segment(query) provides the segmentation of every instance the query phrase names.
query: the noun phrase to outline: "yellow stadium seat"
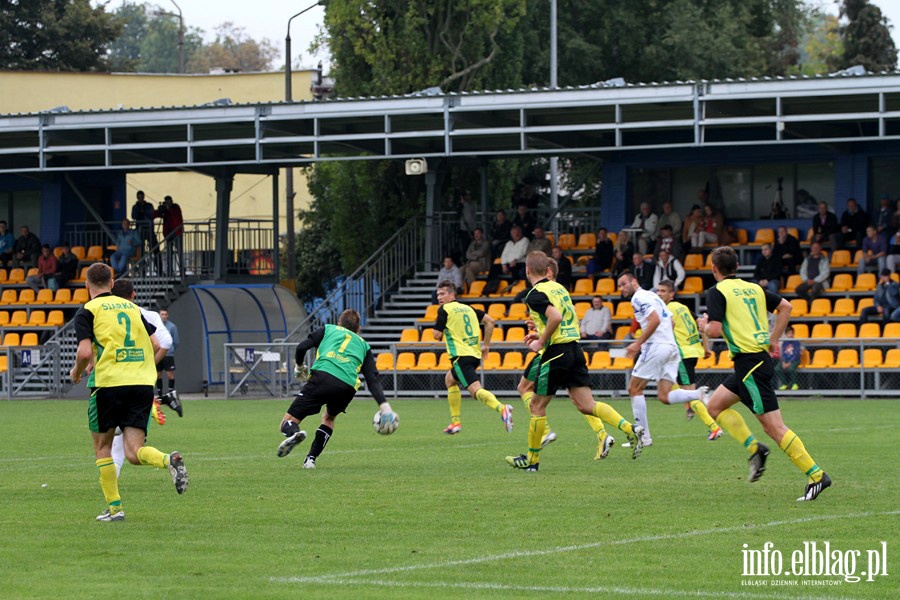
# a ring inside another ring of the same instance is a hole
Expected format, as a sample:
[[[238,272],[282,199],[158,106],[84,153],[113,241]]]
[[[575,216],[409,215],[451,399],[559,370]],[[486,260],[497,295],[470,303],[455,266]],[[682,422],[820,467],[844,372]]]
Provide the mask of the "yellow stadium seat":
[[[27,322],[27,312],[23,310],[18,310],[13,312],[9,322],[8,326],[12,327],[19,326],[24,326]]]
[[[483,355],[483,370],[495,370],[500,369],[502,365],[500,352],[492,351],[485,358]]]
[[[575,235],[570,233],[559,234],[559,240],[557,244],[562,250],[569,250],[575,248]]]
[[[856,339],[856,324],[852,323],[839,323],[834,332],[835,339]]]
[[[574,304],[576,314],[576,318],[579,320],[583,319],[587,311],[591,308],[591,302],[582,301]]]
[[[831,368],[834,364],[834,352],[830,349],[819,349],[814,352],[810,366],[810,368],[826,369]]]
[[[867,369],[872,368],[880,368],[883,364],[882,349],[874,348],[869,348],[864,350],[863,355],[863,367]]]
[[[596,246],[596,234],[591,232],[587,232],[579,234],[578,241],[576,247],[578,249],[589,249],[593,250]]]
[[[417,362],[415,368],[417,370],[432,370],[436,369],[437,363],[437,355],[433,352],[424,352],[418,356]]]
[[[619,319],[632,319],[634,316],[634,310],[632,305],[630,301],[623,300],[616,306],[616,310],[614,318]]]
[[[521,371],[524,367],[523,358],[521,353],[516,351],[508,352],[503,356],[501,369],[506,370]]]
[[[830,268],[841,268],[851,266],[851,256],[849,250],[835,250],[830,259]]]
[[[683,288],[680,293],[683,294],[698,294],[703,292],[704,288],[702,278],[698,276],[685,277]]]
[[[789,227],[788,230],[788,234],[791,235],[799,241],[801,241],[799,231],[799,229],[795,227]]]
[[[3,337],[3,341],[2,346],[9,347],[20,346],[20,337],[18,333],[6,333]]]
[[[612,364],[612,360],[608,351],[595,351],[592,356],[589,369],[594,370],[604,370],[609,368]]]
[[[532,351],[529,351],[526,355],[524,359],[524,365],[529,365],[536,355],[536,353]]]
[[[37,333],[32,332],[28,332],[23,335],[21,345],[24,346],[38,346],[39,344]]]
[[[716,357],[715,353],[711,353],[708,358],[700,357],[696,365],[696,370],[707,369],[711,369],[715,368],[716,362]]]
[[[506,305],[501,303],[494,303],[489,305],[487,313],[489,316],[496,320],[504,320],[506,313]]]
[[[701,270],[703,269],[703,258],[702,254],[690,253],[685,258],[683,266],[686,271]]]
[[[426,309],[424,316],[417,320],[423,323],[432,323],[436,321],[438,315],[438,311],[439,305],[429,305]]]
[[[486,281],[480,280],[475,280],[471,285],[466,293],[462,294],[462,297],[472,298],[477,297],[481,297],[484,288],[486,284]]]
[[[7,355],[3,354],[4,355],[0,355],[0,373],[4,373],[8,371],[8,359]]]
[[[809,338],[809,328],[807,324],[803,323],[791,324],[792,328],[793,326],[795,338]]]
[[[3,268],[0,268],[0,284],[4,284],[6,283],[8,278],[8,274],[7,269]]]
[[[617,327],[615,331],[615,340],[624,340],[630,331],[630,325],[623,325]]]
[[[896,322],[886,323],[883,333],[882,331],[882,337],[885,339],[889,339],[900,340],[900,323]]]
[[[27,326],[41,327],[46,324],[46,312],[42,310],[32,310],[29,316]]]
[[[749,239],[747,230],[739,227],[736,231],[737,236],[736,243],[732,243],[731,245],[747,245]]]
[[[71,252],[81,261],[86,259],[86,250],[84,246],[71,246]]]
[[[25,288],[20,291],[16,304],[24,305],[29,304],[35,303],[36,299],[36,295],[34,290],[30,288]]]
[[[498,327],[495,327],[492,333],[490,342],[491,344],[496,343],[500,343],[504,341],[504,334],[503,330]]]
[[[509,310],[507,316],[507,320],[525,320],[529,318],[527,306],[523,303],[514,303],[510,305]]]
[[[805,348],[801,350],[801,358],[799,367],[804,368],[810,366],[811,359],[809,350]]]
[[[394,366],[393,355],[390,353],[382,353],[377,355],[376,360],[376,369],[381,372],[393,370]]]
[[[72,290],[69,288],[61,288],[57,290],[54,296],[53,304],[67,304],[72,303]]]
[[[618,357],[614,359],[612,365],[608,368],[611,370],[627,370],[633,368],[634,364],[634,360],[630,358],[624,357]]]
[[[3,312],[0,312],[0,327],[8,325],[10,318],[9,313],[5,311],[1,311]]]
[[[419,341],[427,343],[437,343],[434,337],[432,328],[428,328],[426,327],[421,330],[420,334]]]
[[[799,275],[789,275],[783,286],[780,290],[781,293],[793,293],[798,285],[802,282]]]
[[[813,326],[811,336],[812,338],[821,339],[829,339],[833,337],[833,332],[831,323],[818,323]]]
[[[861,315],[863,309],[874,305],[874,297],[864,297],[859,299],[854,315],[858,316]]]
[[[439,357],[437,367],[438,370],[442,371],[446,371],[450,370],[451,366],[449,356],[447,352],[442,352]]]
[[[545,237],[551,244],[551,246],[555,245],[554,237],[552,233],[545,233]]]
[[[485,311],[485,306],[481,303],[472,303],[468,305],[474,310],[479,310],[483,312]]]
[[[80,273],[78,277],[70,281],[70,283],[83,283],[86,281],[86,277],[87,271],[89,267],[83,267],[80,271]]]
[[[98,245],[94,246],[89,246],[86,251],[85,260],[93,262],[103,262],[103,247]]]
[[[835,302],[831,315],[835,317],[848,317],[853,315],[855,311],[854,302],[852,298],[838,298]]]
[[[418,342],[420,338],[418,329],[411,328],[409,329],[403,329],[401,333],[400,342],[403,343],[407,343]]]
[[[524,279],[517,282],[508,290],[502,294],[505,297],[513,297],[517,296],[520,292],[524,291],[526,287],[526,282]],[[493,297],[500,294],[491,294],[492,298]]]
[[[828,289],[831,292],[844,292],[850,290],[853,286],[852,275],[845,273],[839,273],[834,276],[833,280]]]
[[[64,314],[62,310],[51,310],[48,314],[46,324],[48,326],[60,327],[65,323]]]
[[[834,365],[835,368],[860,368],[858,352],[854,349],[843,349],[838,352]]]
[[[862,324],[859,329],[858,335],[857,337],[861,339],[877,339],[881,338],[881,328],[879,324],[874,322]]]
[[[12,268],[9,272],[7,283],[11,285],[24,283],[25,279],[25,273],[24,269],[20,268]]]
[[[616,281],[611,278],[602,278],[597,280],[595,292],[596,295],[612,295],[616,293]]]
[[[2,291],[2,296],[0,296],[0,304],[7,306],[17,304],[17,298],[18,294],[16,289],[7,289]]]
[[[44,289],[40,289],[37,293],[34,303],[39,304],[53,304],[54,291],[45,287]]]
[[[415,355],[411,352],[402,352],[397,356],[396,367],[397,371],[404,370],[414,370],[416,362]]]
[[[525,329],[522,327],[511,327],[506,330],[505,335],[505,342],[523,342],[525,335]]]
[[[617,241],[618,234],[615,232],[608,232],[607,237],[614,245]]]
[[[900,369],[900,348],[891,348],[886,353],[882,367],[885,368],[896,369]]]
[[[823,317],[828,316],[831,312],[831,301],[827,298],[817,298],[812,301],[812,303],[807,313],[807,317]]]
[[[72,295],[71,303],[76,304],[82,304],[87,303],[90,299],[87,289],[82,287],[75,290]]]
[[[792,306],[791,317],[802,317],[806,315],[808,311],[808,303],[806,299],[799,299],[792,299],[789,301]]]
[[[732,359],[728,350],[724,350],[719,353],[718,359],[714,368],[718,370],[725,370],[734,368],[734,364]]]
[[[850,291],[858,292],[861,291],[874,291],[877,283],[875,273],[863,273],[858,275],[855,284]]]
[[[594,285],[592,281],[588,278],[584,278],[576,280],[573,295],[583,296],[584,295],[592,295],[594,291]]]
[[[756,231],[754,238],[754,240],[750,245],[774,244],[775,240],[775,234],[773,228],[761,228]]]

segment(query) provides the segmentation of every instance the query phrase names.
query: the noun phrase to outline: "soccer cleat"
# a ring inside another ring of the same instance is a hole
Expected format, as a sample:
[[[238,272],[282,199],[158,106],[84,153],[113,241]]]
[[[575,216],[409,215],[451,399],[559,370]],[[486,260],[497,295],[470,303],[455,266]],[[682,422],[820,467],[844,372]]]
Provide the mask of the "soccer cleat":
[[[177,494],[183,494],[188,486],[188,473],[185,467],[182,455],[178,451],[170,453],[168,468],[172,477]]]
[[[315,457],[307,456],[304,461],[302,468],[307,469],[316,469],[316,462]]]
[[[787,384],[783,384],[778,387],[779,392],[780,391],[783,391],[788,389],[788,388]]]
[[[608,455],[610,450],[615,442],[614,438],[608,434],[603,435],[606,433],[602,431],[597,434],[598,440],[598,445],[594,460],[598,460],[605,459]]]
[[[507,432],[512,432],[513,428],[512,414],[513,407],[509,404],[504,404],[501,410],[501,419],[505,427]]]
[[[527,456],[525,454],[521,454],[517,456],[507,456],[506,459],[507,463],[511,466],[518,469],[526,469],[531,466],[532,466],[528,460]]]
[[[804,495],[798,498],[797,501],[811,501],[816,499],[824,490],[832,485],[832,480],[827,474],[823,472],[822,477],[819,481],[807,484]]]
[[[125,514],[123,510],[121,510],[115,513],[111,513],[108,508],[104,513],[96,517],[97,522],[119,522],[125,520]]]
[[[459,433],[461,430],[461,423],[455,423],[451,422],[443,431],[444,434],[453,435]]]
[[[166,421],[165,415],[160,407],[160,402],[154,398],[153,404],[151,410],[151,416],[160,426],[165,425]]]
[[[277,457],[285,457],[292,451],[294,447],[298,445],[306,439],[307,435],[304,430],[300,430],[295,433],[286,439],[278,446],[277,453]]]
[[[795,383],[795,384],[792,385],[790,389],[793,390],[797,390],[799,389],[799,385]]]
[[[183,408],[178,398],[177,391],[171,389],[168,393],[159,397],[160,402],[170,407],[181,417],[183,416]]]
[[[700,386],[696,389],[700,394],[698,398],[699,401],[706,405],[708,401],[709,397],[709,387],[704,385],[705,386]]]
[[[553,442],[557,439],[557,434],[551,430],[549,430],[548,433],[543,436],[541,442],[541,449]]]
[[[686,412],[685,416],[688,421],[692,420],[694,418],[695,414],[694,410],[693,410],[689,404],[686,404]]]
[[[752,483],[758,481],[765,471],[766,460],[769,454],[769,448],[763,444],[759,443],[757,451],[748,459],[749,469],[748,481]]]
[[[640,455],[645,444],[643,440],[644,428],[638,425],[639,426],[633,426],[631,434],[625,434],[632,450],[632,458],[637,459]]]
[[[714,441],[720,438],[723,434],[722,428],[717,426],[715,429],[710,432],[707,441]]]

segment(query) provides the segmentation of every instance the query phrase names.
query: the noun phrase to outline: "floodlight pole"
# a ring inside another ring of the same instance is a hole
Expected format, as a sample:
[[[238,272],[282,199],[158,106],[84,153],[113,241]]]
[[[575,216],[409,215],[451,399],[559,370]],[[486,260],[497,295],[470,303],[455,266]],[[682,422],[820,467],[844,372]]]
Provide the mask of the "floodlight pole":
[[[185,35],[183,14],[179,5],[173,0],[171,1],[178,11],[179,27],[179,35],[178,39],[179,53],[179,74],[185,74],[185,50],[184,46],[185,42]]]
[[[550,0],[550,71],[550,86],[553,90],[558,88],[557,24],[557,0]],[[555,236],[558,237],[558,220],[557,211],[559,203],[558,196],[558,157],[552,156],[550,159],[550,178],[551,190],[550,207],[554,215],[552,230]]]

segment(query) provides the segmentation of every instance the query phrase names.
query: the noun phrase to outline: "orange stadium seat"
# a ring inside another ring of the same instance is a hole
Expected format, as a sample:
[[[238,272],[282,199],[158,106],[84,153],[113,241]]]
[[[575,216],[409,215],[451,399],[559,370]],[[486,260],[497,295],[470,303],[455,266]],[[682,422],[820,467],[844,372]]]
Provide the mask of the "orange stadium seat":
[[[416,362],[415,355],[411,352],[402,352],[397,356],[396,367],[397,370],[414,370]]]
[[[839,323],[834,332],[835,339],[855,339],[857,335],[856,327],[856,323]]]
[[[39,344],[37,333],[32,332],[28,332],[23,335],[21,345],[24,346],[38,346]]]
[[[737,237],[736,242],[730,245],[747,245],[749,239],[747,230],[739,227],[736,231],[736,235]]]
[[[30,314],[28,319],[27,326],[36,327],[43,327],[46,323],[46,312],[42,310],[32,310]]]
[[[52,304],[54,294],[53,290],[46,288],[39,290],[35,299],[35,303],[40,304]]]
[[[623,325],[617,327],[615,331],[615,340],[624,340],[630,331],[630,325]]]
[[[511,327],[506,330],[505,335],[505,342],[523,342],[525,335],[525,329],[522,327]]]
[[[8,325],[7,326],[11,327],[24,326],[27,322],[27,312],[23,310],[18,310],[13,312]]]
[[[501,303],[494,303],[489,305],[487,313],[489,316],[496,320],[503,320],[506,315],[506,305]]]
[[[715,353],[711,353],[711,354],[708,358],[700,357],[696,365],[696,369],[711,369],[715,368],[716,361],[716,357]]]
[[[683,294],[699,294],[703,292],[704,288],[702,278],[698,276],[685,277],[683,288],[680,293]]]
[[[580,320],[583,319],[587,311],[591,308],[591,302],[582,301],[574,304],[574,308],[576,313],[576,318]]]
[[[686,256],[683,266],[686,271],[701,270],[703,269],[703,258],[702,254],[691,253]]]
[[[815,298],[812,302],[807,313],[807,317],[824,317],[830,315],[831,311],[831,301],[827,298]]]
[[[592,281],[588,278],[584,278],[576,280],[573,295],[581,296],[588,295],[592,295],[594,291],[594,285]]]
[[[381,372],[393,370],[394,366],[393,355],[390,353],[379,353],[376,358],[376,369]]]
[[[71,251],[80,261],[85,260],[86,256],[86,250],[84,246],[72,246]]]
[[[20,346],[20,337],[18,333],[6,333],[3,338],[2,346],[9,347]]]
[[[792,299],[789,301],[792,307],[791,317],[801,317],[805,316],[808,312],[808,303],[806,299],[796,298],[798,299]]]
[[[634,364],[634,360],[630,358],[624,357],[618,357],[614,359],[612,365],[608,368],[611,370],[627,370],[633,368]]]
[[[809,326],[804,323],[797,323],[790,325],[793,327],[794,331],[795,338],[809,338]]]
[[[843,349],[838,352],[838,354],[833,367],[838,368],[846,369],[850,368],[860,368],[858,353],[856,349]]]
[[[407,329],[403,329],[401,332],[400,343],[407,343],[418,342],[420,338],[418,329],[413,328],[409,328]]]
[[[874,297],[864,297],[859,299],[854,315],[857,316],[861,315],[863,309],[874,305]]]
[[[523,303],[514,303],[510,305],[509,310],[507,316],[507,320],[526,320],[528,317],[528,313],[527,306]]]
[[[582,249],[584,250],[589,249],[593,250],[596,246],[596,234],[591,232],[586,232],[579,235],[578,240],[576,247],[578,249]]]
[[[4,311],[0,311],[0,327],[8,325],[8,324],[10,320],[10,316],[8,312]]]
[[[24,305],[29,304],[35,303],[36,299],[36,294],[34,290],[30,288],[25,288],[20,291],[16,304]]]
[[[26,275],[24,269],[20,268],[12,268],[9,273],[7,284],[11,285],[24,283]]]
[[[900,340],[900,323],[896,322],[886,323],[883,333],[882,331],[882,338],[889,339]]]
[[[614,295],[616,292],[616,281],[611,278],[602,278],[597,281],[595,292],[595,294],[600,295]]]
[[[53,304],[68,304],[72,302],[72,290],[69,288],[61,288],[57,290],[54,296]]]
[[[98,245],[94,246],[89,246],[86,251],[85,260],[93,262],[103,262],[103,247]]]
[[[442,371],[446,371],[450,370],[451,366],[449,356],[447,352],[442,352],[439,357],[437,367],[438,370]]]
[[[498,327],[495,327],[492,333],[490,343],[492,344],[496,343],[500,343],[504,341],[504,334],[503,330]]]
[[[858,292],[861,291],[874,291],[877,283],[875,273],[863,273],[858,275],[855,284],[850,291]]]
[[[900,369],[900,348],[892,348],[887,350],[882,367],[885,368],[896,369]]]
[[[754,240],[750,245],[774,244],[775,240],[775,234],[773,228],[761,228],[756,231],[754,238]]]
[[[830,316],[839,317],[846,317],[853,316],[855,311],[854,302],[852,298],[840,298],[835,301],[835,303]]]
[[[845,273],[841,273],[835,275],[827,291],[836,292],[842,292],[850,290],[853,285],[852,275]]]
[[[612,364],[612,360],[608,351],[595,351],[592,356],[589,369],[594,370],[604,370],[609,368]]]
[[[811,337],[817,339],[829,339],[833,337],[833,332],[831,323],[818,323],[813,326]]]
[[[418,359],[415,368],[417,370],[434,370],[437,366],[437,355],[433,352],[424,352],[418,356]]]
[[[501,356],[499,352],[493,351],[483,358],[483,364],[482,368],[485,370],[496,370],[500,369],[502,365]]]
[[[877,339],[881,338],[881,328],[880,323],[870,322],[860,325],[857,337],[861,339]]]
[[[614,318],[619,319],[632,319],[634,316],[634,310],[632,305],[630,301],[623,300],[616,306],[616,310]]]
[[[75,304],[83,304],[89,301],[90,299],[87,289],[82,287],[75,290],[72,295],[71,302]]]
[[[429,305],[426,309],[425,314],[417,321],[425,323],[432,323],[436,321],[438,315],[438,311],[439,305]]]
[[[825,369],[831,368],[834,364],[834,352],[830,349],[819,349],[814,352],[810,366],[810,368]]]
[[[575,235],[571,233],[565,233],[559,235],[559,239],[557,245],[563,250],[569,250],[575,248]]]
[[[421,330],[420,333],[419,341],[429,343],[438,343],[434,338],[433,333],[434,329],[426,327]]]
[[[472,298],[477,297],[481,297],[484,288],[487,282],[483,280],[475,280],[471,285],[466,293],[462,294],[462,297]]]
[[[64,315],[63,311],[59,310],[52,310],[48,312],[46,324],[48,326],[61,327],[65,322]]]
[[[782,293],[793,293],[798,285],[802,282],[799,275],[790,275],[788,277],[780,291]]]
[[[0,304],[7,306],[13,305],[17,303],[17,299],[18,295],[16,289],[7,289],[2,291],[2,296],[0,296]]]
[[[517,282],[508,290],[501,295],[507,297],[513,297],[517,296],[520,292],[524,291],[526,287],[526,282],[524,279]],[[501,294],[492,294],[489,296],[494,297]]]
[[[523,358],[521,352],[516,351],[512,351],[506,353],[503,357],[501,369],[506,370],[521,371],[524,367]]]
[[[7,269],[3,268],[0,268],[0,284],[4,284],[6,283],[8,278],[8,274]]]
[[[867,369],[872,368],[878,368],[882,367],[883,363],[882,351],[878,348],[869,348],[864,350],[863,355],[863,367]]]
[[[734,364],[732,359],[728,350],[722,350],[719,354],[715,369],[720,370],[734,369]]]
[[[851,258],[849,250],[835,250],[830,259],[830,268],[841,268],[850,266],[851,262]]]

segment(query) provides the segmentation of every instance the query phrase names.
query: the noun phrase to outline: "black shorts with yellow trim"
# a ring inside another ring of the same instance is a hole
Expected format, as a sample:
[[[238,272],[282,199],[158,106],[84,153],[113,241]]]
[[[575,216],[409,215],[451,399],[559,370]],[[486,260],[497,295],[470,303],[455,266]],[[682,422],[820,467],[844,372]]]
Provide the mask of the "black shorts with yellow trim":
[[[451,373],[453,377],[463,388],[467,388],[472,384],[480,381],[478,373],[478,369],[481,363],[481,359],[471,356],[460,356],[451,359]]]
[[[528,364],[524,371],[523,376],[527,381],[534,382],[536,381],[539,373],[541,361],[541,354],[536,354]]]
[[[535,384],[535,394],[543,396],[554,396],[559,388],[590,387],[590,375],[585,361],[584,354],[578,342],[573,341],[568,343],[552,345],[545,350],[540,361],[540,366]]]
[[[734,373],[726,378],[723,384],[728,390],[740,397],[741,402],[745,405],[755,414],[764,414],[779,409],[777,398],[773,387],[774,373],[774,364],[770,355],[766,352],[745,354],[738,354],[734,356]]]
[[[88,415],[90,432],[99,433],[104,433],[112,429],[130,427],[141,429],[146,433],[154,397],[154,385],[128,385],[124,386],[93,388],[89,400]]]
[[[692,357],[690,358],[682,358],[681,362],[678,369],[678,384],[681,386],[685,386],[694,384],[696,380],[696,376],[695,372],[698,359],[697,357]]]
[[[318,414],[325,405],[328,415],[333,417],[345,411],[355,395],[357,389],[327,372],[319,370],[313,370],[309,379],[294,399],[287,411],[287,413],[299,420],[311,415]]]

